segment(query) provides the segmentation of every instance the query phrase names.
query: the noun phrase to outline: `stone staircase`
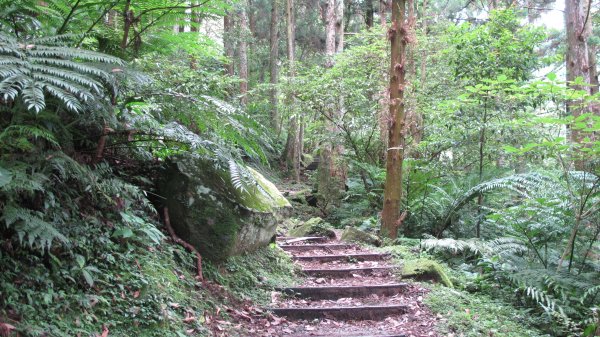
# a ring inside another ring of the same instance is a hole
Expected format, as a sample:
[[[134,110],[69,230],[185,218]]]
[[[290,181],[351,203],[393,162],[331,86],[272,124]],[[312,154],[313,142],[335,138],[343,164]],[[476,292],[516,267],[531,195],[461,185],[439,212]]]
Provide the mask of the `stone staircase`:
[[[324,237],[289,238],[281,237],[276,240],[280,247],[291,255],[294,261],[301,266],[305,279],[300,286],[278,288],[279,296],[268,310],[278,316],[298,323],[298,327],[311,323],[313,327],[308,331],[292,331],[284,336],[302,337],[315,336],[374,337],[392,337],[437,336],[430,326],[419,331],[417,318],[411,315],[412,310],[421,306],[415,303],[418,296],[408,283],[398,282],[394,272],[400,267],[391,263],[390,254],[374,253],[356,245],[337,241]]]

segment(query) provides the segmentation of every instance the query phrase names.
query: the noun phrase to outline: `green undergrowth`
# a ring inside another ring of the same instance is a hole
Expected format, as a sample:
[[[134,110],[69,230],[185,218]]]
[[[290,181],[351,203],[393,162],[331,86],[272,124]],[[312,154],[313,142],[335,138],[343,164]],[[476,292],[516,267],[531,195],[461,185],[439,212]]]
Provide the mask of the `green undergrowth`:
[[[468,337],[490,336],[503,337],[543,337],[550,336],[536,329],[535,325],[539,324],[532,315],[525,310],[518,309],[504,302],[482,294],[473,294],[463,291],[440,286],[430,286],[431,290],[427,295],[424,302],[434,313],[445,317],[438,327],[439,332],[445,336],[453,335]]]
[[[0,320],[15,325],[21,336],[83,336],[100,335],[104,326],[115,336],[140,336],[145,337],[188,336],[187,331],[193,330],[192,336],[210,336],[204,320],[205,314],[214,315],[218,308],[233,306],[243,300],[251,300],[256,304],[268,303],[273,287],[294,283],[292,260],[274,245],[243,256],[232,257],[220,266],[204,263],[205,278],[210,282],[223,285],[224,291],[213,292],[214,287],[205,287],[195,279],[195,257],[180,246],[164,242],[157,246],[143,247],[106,241],[107,245],[93,258],[83,262],[83,267],[60,265],[60,261],[17,252],[10,256],[0,251],[0,293],[1,297]],[[87,286],[82,271],[93,264],[93,286]],[[220,312],[220,319],[227,320],[227,313]]]
[[[269,245],[254,252],[239,256],[230,257],[226,262],[221,265],[217,266],[207,263],[205,266],[205,273],[208,278],[224,286],[226,290],[239,300],[249,300],[259,305],[267,305],[271,300],[271,291],[276,287],[293,284],[298,282],[294,275],[296,267],[290,257],[274,244]]]
[[[210,295],[200,289],[193,276],[192,257],[178,246],[165,243],[151,247],[138,247],[107,242],[106,246],[90,259],[76,258],[81,264],[69,265],[53,256],[39,257],[17,251],[12,255],[4,254],[1,259],[0,288],[2,297],[1,320],[15,325],[21,336],[86,336],[100,334],[104,325],[114,336],[183,336],[186,330],[193,329],[201,336],[205,330],[201,321],[183,322],[184,318],[190,315],[201,317],[203,312],[210,309]],[[94,281],[91,287],[85,280]]]
[[[386,242],[387,246],[381,247],[379,251],[392,254],[396,264],[402,265],[402,272],[398,276],[429,289],[424,301],[434,314],[442,318],[438,323],[437,328],[439,333],[444,336],[483,337],[543,337],[550,336],[535,328],[543,323],[528,311],[524,309],[515,308],[512,304],[480,292],[476,293],[471,293],[464,289],[470,285],[460,271],[456,271],[434,257],[419,249],[419,240],[402,238],[392,242]]]

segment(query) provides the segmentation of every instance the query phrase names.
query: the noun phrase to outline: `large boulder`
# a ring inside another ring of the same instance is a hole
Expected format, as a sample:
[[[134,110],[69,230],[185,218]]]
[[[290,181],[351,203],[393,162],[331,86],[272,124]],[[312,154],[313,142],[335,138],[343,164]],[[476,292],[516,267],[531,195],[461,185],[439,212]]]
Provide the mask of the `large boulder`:
[[[361,243],[363,243],[379,247],[382,243],[381,239],[374,235],[361,230],[354,227],[347,226],[342,233],[341,238],[342,241]]]
[[[172,158],[166,163],[159,184],[160,194],[165,198],[164,203],[169,209],[171,223],[176,233],[184,240],[196,247],[202,256],[212,261],[219,262],[230,256],[254,250],[269,243],[275,234],[277,225],[283,218],[287,208],[291,206],[278,190],[276,186],[255,170],[247,168],[257,183],[242,189],[234,187],[229,170],[216,168],[214,163],[202,158],[188,155]]]
[[[412,278],[421,281],[430,281],[436,283],[441,283],[447,287],[453,288],[454,286],[450,278],[443,268],[438,262],[424,258],[405,261],[402,270],[402,277],[407,278]]]
[[[322,236],[326,236],[334,239],[336,235],[331,224],[327,223],[323,219],[319,217],[315,217],[308,220],[300,224],[288,231],[288,236],[293,237],[304,237],[314,235]]]

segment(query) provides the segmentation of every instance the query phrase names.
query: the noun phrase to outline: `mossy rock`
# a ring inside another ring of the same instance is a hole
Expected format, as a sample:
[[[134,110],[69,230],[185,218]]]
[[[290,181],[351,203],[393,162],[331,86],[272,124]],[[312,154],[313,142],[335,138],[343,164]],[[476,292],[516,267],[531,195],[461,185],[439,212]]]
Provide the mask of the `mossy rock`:
[[[254,250],[268,244],[275,234],[277,224],[283,219],[287,209],[290,205],[273,184],[256,171],[248,167],[257,184],[242,191],[233,186],[228,168],[220,169],[211,161],[192,155],[182,155],[170,159],[164,165],[158,185],[160,195],[165,198],[164,205],[168,207],[172,226],[181,238],[196,247],[203,257],[211,261],[220,262],[231,256]]]
[[[342,233],[341,238],[342,241],[352,242],[363,243],[375,246],[380,246],[382,242],[380,238],[375,235],[366,232],[358,229],[354,227],[347,226]]]
[[[402,269],[402,277],[411,278],[421,281],[431,281],[444,284],[446,287],[453,288],[453,284],[442,266],[438,262],[428,259],[418,259],[414,260],[406,260]]]
[[[328,237],[333,238],[336,236],[332,226],[319,217],[315,217],[308,220],[302,223],[298,226],[292,229],[288,232],[288,236],[293,237],[303,237],[313,235],[327,236]]]

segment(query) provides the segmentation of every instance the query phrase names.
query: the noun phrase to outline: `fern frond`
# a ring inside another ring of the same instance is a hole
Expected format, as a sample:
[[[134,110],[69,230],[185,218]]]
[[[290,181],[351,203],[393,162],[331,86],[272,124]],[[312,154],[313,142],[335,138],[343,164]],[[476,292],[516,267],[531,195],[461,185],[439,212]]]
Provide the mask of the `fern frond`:
[[[229,171],[232,183],[235,188],[241,191],[246,191],[246,189],[244,185],[243,178],[240,168],[240,167],[234,160],[230,160],[228,161],[229,167]]]
[[[77,112],[82,110],[82,104],[95,98],[102,98],[107,94],[114,97],[117,90],[109,70],[104,70],[99,67],[87,65],[84,61],[120,67],[125,64],[121,59],[108,55],[91,51],[61,46],[59,44],[70,39],[73,35],[63,36],[56,36],[20,42],[6,34],[0,32],[0,39],[8,42],[0,46],[0,94],[7,100],[14,100],[20,96],[28,110],[38,113],[46,107],[43,95],[48,94],[56,98],[70,111]]]
[[[43,250],[50,248],[54,240],[58,241],[62,243],[67,243],[70,241],[63,235],[51,224],[41,219],[43,214],[19,207],[9,205],[3,208],[3,214],[0,219],[3,220],[7,228],[13,228],[17,233],[20,242],[23,243],[26,239],[29,247],[37,247]]]
[[[44,95],[41,83],[28,82],[22,90],[23,100],[28,103],[27,109],[38,113],[45,108],[45,104]]]

